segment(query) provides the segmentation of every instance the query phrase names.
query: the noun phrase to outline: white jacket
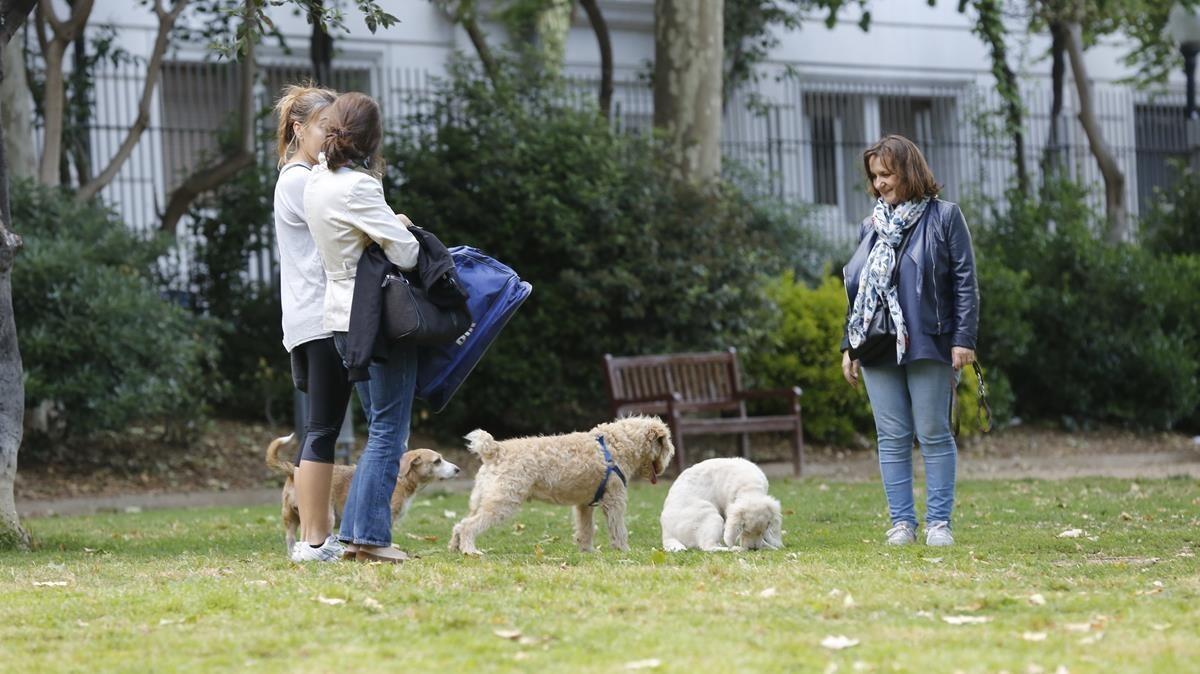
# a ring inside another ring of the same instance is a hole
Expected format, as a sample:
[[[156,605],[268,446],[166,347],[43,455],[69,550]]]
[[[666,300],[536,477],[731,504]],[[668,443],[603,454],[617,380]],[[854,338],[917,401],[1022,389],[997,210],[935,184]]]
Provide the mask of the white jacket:
[[[381,182],[371,175],[345,167],[330,171],[327,166],[323,152],[319,158],[321,163],[313,169],[304,193],[304,207],[306,218],[322,260],[326,276],[323,328],[335,332],[348,332],[357,264],[364,250],[373,242],[379,243],[387,258],[402,270],[415,269],[418,260],[419,244],[400,217],[395,215],[385,200]]]

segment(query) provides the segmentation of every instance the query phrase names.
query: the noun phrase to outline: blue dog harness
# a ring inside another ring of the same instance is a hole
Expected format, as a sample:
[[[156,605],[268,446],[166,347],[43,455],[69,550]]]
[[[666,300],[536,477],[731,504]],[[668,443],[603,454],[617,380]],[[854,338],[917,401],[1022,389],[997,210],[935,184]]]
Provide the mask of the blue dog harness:
[[[597,440],[606,463],[606,471],[604,476],[596,491],[593,499],[589,506],[593,507],[599,504],[605,493],[610,476],[614,473],[619,477],[623,485],[627,485],[627,479],[623,472],[613,459],[611,454],[602,435],[598,435]]]

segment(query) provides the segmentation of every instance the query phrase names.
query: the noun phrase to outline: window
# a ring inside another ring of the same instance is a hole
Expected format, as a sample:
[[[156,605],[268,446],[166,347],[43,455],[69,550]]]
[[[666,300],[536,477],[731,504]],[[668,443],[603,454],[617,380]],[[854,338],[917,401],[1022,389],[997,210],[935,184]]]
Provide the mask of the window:
[[[1156,188],[1168,189],[1178,177],[1178,172],[1172,164],[1174,160],[1187,161],[1187,122],[1182,105],[1142,104],[1134,107],[1135,137],[1137,160],[1137,185],[1139,209],[1142,214],[1149,212]]]

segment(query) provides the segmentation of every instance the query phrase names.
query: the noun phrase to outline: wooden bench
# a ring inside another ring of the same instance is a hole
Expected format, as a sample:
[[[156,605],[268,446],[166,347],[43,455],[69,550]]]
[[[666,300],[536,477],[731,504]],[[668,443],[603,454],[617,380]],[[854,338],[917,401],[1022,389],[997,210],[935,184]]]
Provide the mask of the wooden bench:
[[[646,356],[618,357],[606,354],[604,358],[606,383],[613,418],[634,414],[658,415],[668,423],[672,431],[677,469],[681,472],[687,466],[685,437],[691,435],[720,434],[740,434],[739,448],[741,456],[750,459],[749,433],[771,431],[792,431],[794,475],[799,476],[803,473],[804,453],[801,416],[801,389],[742,390],[736,349],[730,348],[724,352],[687,353]],[[790,399],[790,413],[771,416],[746,416],[746,401],[766,398]],[[699,411],[710,416],[696,416]]]

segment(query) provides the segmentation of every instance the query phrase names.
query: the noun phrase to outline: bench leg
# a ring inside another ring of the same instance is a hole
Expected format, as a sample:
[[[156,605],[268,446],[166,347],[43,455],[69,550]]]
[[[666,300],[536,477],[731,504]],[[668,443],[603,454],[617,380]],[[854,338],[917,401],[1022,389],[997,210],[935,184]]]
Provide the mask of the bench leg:
[[[793,434],[793,454],[794,476],[798,478],[802,476],[804,465],[804,449],[802,429],[802,424],[799,415],[797,415],[796,422]]]
[[[673,442],[675,446],[675,454],[676,476],[682,473],[687,466],[685,445],[683,434],[675,429]]]
[[[751,461],[750,450],[750,445],[749,434],[745,433],[741,433],[739,439],[739,452],[741,457]]]

